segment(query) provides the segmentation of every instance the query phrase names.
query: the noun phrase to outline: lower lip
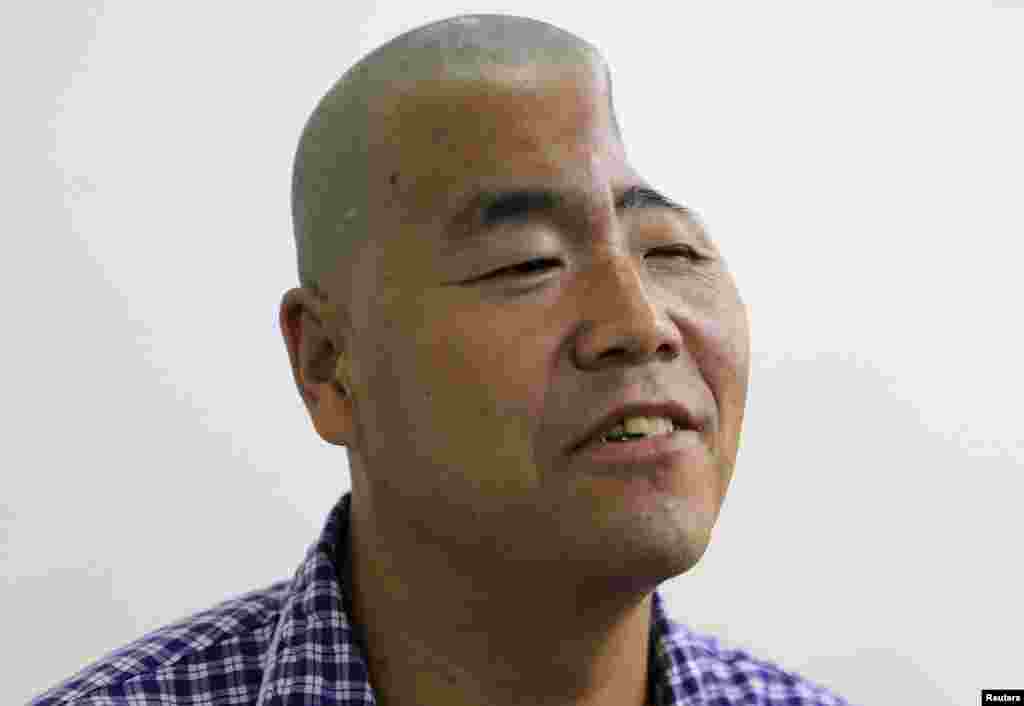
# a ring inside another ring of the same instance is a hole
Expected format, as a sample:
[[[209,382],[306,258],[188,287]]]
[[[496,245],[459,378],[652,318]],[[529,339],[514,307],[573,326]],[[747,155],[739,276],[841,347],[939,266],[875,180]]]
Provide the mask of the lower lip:
[[[678,462],[682,456],[699,452],[701,440],[699,432],[695,430],[675,430],[671,433],[640,439],[621,442],[603,442],[599,440],[577,450],[574,454],[593,463],[606,464],[620,464],[646,466]]]

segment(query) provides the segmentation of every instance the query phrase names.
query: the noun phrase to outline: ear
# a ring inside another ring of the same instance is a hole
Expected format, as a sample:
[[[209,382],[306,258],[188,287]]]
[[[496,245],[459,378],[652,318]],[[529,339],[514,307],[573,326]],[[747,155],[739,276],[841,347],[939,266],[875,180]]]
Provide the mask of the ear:
[[[351,439],[352,421],[350,385],[348,378],[346,358],[338,352],[331,334],[332,328],[322,315],[320,299],[308,288],[294,288],[285,293],[281,305],[279,319],[288,354],[294,381],[318,434],[327,442],[336,445],[347,445]]]

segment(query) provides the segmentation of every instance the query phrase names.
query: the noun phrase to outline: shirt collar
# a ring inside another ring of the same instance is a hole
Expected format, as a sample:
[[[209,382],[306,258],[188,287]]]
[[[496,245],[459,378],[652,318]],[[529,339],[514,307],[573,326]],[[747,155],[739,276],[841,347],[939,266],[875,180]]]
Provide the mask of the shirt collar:
[[[351,491],[345,493],[330,512],[319,539],[309,547],[302,563],[297,569],[278,621],[266,658],[257,706],[273,706],[291,702],[290,697],[301,696],[308,699],[312,689],[335,699],[330,703],[347,704],[375,704],[367,664],[358,633],[350,620],[351,597],[349,589],[339,578],[348,575],[348,538]],[[671,625],[659,592],[654,590],[652,600],[652,614],[648,682],[648,693],[657,705],[673,703],[669,676],[675,682],[692,671],[692,665],[674,663],[671,655],[678,653],[678,646],[670,643]],[[686,626],[678,625],[674,629],[687,631]]]

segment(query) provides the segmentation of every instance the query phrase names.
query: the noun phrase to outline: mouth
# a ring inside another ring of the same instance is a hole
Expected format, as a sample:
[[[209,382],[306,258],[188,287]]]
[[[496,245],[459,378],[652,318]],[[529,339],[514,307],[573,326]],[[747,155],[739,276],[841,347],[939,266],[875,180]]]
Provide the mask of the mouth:
[[[623,466],[635,465],[645,467],[678,463],[685,457],[697,457],[701,447],[701,439],[699,431],[694,429],[686,429],[674,424],[670,432],[625,439],[617,441],[606,440],[606,435],[600,435],[585,442],[576,448],[574,455],[593,463]]]
[[[695,417],[687,406],[674,401],[655,403],[640,402],[624,404],[610,411],[593,424],[587,433],[569,448],[570,455],[589,447],[607,445],[629,447],[644,442],[661,438],[671,439],[681,434],[702,432],[704,422],[702,417]]]
[[[596,434],[583,442],[577,445],[577,449],[593,444],[614,444],[618,445],[634,443],[658,436],[669,436],[685,429],[679,421],[666,419],[661,430],[650,433],[642,432],[627,431],[620,422],[612,428]]]

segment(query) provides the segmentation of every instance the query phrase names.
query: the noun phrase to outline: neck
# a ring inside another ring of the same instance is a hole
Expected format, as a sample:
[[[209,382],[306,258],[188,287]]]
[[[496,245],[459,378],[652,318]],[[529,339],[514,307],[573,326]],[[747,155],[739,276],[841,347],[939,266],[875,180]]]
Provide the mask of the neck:
[[[587,594],[584,585],[535,580],[523,575],[513,577],[479,569],[468,582],[465,568],[452,570],[450,555],[420,544],[412,556],[399,555],[383,544],[354,506],[351,518],[345,581],[351,596],[351,616],[362,643],[377,703],[383,706],[434,703],[452,706],[533,704],[539,706],[643,706],[647,701],[652,598],[650,593]]]

